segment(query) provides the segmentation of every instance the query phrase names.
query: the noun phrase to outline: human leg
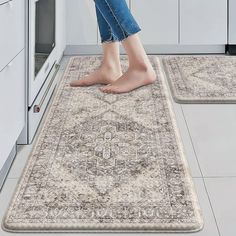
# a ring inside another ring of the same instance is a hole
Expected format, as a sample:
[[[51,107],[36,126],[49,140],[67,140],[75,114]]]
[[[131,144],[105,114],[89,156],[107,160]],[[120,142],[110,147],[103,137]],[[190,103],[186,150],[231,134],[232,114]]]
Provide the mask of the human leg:
[[[115,93],[128,92],[138,87],[152,83],[155,81],[156,75],[142,44],[138,35],[137,34],[141,29],[137,23],[129,10],[125,0],[94,0],[98,10],[100,11],[106,21],[111,27],[112,31],[121,42],[125,49],[127,53],[129,60],[129,68],[126,73],[117,80],[106,86],[101,88],[101,91],[106,92],[113,92]]]
[[[141,29],[131,13],[126,2],[126,0],[94,0],[96,7],[96,8],[100,14],[98,14],[98,21],[99,23],[99,18],[101,18],[101,23],[103,23],[103,19],[107,22],[111,29],[111,31],[116,41],[117,39],[121,41],[125,39],[129,36],[134,34],[140,31]],[[99,17],[101,13],[103,17]],[[105,28],[104,26],[103,29]]]
[[[103,51],[103,59],[101,64],[99,68],[87,76],[83,79],[77,80],[73,80],[70,84],[70,86],[74,87],[81,86],[88,86],[96,84],[110,84],[122,75],[122,72],[120,64],[119,51],[119,42],[117,38],[113,32],[112,33],[112,29],[96,6],[95,4],[96,10],[97,21],[98,23],[101,40]]]
[[[153,83],[156,79],[156,75],[154,70],[150,62],[141,42],[137,34],[135,34],[122,41],[122,45],[123,45],[127,53],[129,60],[129,67],[127,71],[119,78],[115,81],[108,85],[100,88],[101,92],[112,93],[122,93],[131,91],[139,87]]]

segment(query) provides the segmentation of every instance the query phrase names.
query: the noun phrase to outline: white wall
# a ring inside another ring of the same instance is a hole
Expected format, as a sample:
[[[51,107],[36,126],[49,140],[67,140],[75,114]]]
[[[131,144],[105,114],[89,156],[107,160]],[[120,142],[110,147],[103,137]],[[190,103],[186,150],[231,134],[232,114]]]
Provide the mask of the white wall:
[[[138,22],[141,28],[140,37],[147,51],[154,53],[178,53],[182,52],[203,53],[224,53],[227,42],[227,4],[228,0],[148,0],[149,4],[144,0],[126,0],[130,7],[132,13]],[[67,46],[65,54],[92,53],[100,53],[100,36],[97,24],[95,6],[94,0],[66,0],[66,40]]]
[[[59,61],[61,57],[64,50],[66,46],[66,25],[66,4],[67,6],[66,1],[68,0],[57,0],[56,2],[57,6],[57,10],[56,29],[56,36],[57,42],[56,40],[57,54],[58,54],[57,57]]]

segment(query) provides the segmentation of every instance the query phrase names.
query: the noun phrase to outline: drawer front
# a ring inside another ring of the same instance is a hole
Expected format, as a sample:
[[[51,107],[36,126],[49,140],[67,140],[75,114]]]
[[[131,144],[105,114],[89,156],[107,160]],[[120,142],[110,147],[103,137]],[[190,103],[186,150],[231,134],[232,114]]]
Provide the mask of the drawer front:
[[[139,34],[144,44],[148,44],[152,45],[157,44],[178,44],[178,0],[148,0],[148,5],[146,0],[132,0],[131,5],[131,10],[135,17],[141,29],[142,29]]]
[[[1,34],[0,41],[0,72],[20,51],[24,48],[25,36],[25,0],[12,0],[4,4],[0,5],[0,36]]]
[[[227,44],[227,1],[225,0],[180,0],[180,44],[204,45],[208,45]]]
[[[12,148],[24,126],[25,122],[25,50],[23,49],[0,73],[0,166],[5,159],[9,154]]]
[[[234,0],[229,0],[229,39],[228,43],[231,44],[232,44],[236,45],[236,14],[235,16],[236,8],[236,1]]]

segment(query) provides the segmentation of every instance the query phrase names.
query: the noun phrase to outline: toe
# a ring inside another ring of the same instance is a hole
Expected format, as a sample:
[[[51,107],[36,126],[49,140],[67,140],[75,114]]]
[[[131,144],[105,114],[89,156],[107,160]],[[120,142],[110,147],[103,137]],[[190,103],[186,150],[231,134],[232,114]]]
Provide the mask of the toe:
[[[110,86],[109,91],[109,93],[115,93],[115,87],[114,86]]]
[[[99,89],[101,90],[100,91],[105,93],[107,89],[108,88],[103,87]]]
[[[82,80],[74,80],[76,81],[72,81],[70,84],[70,86],[75,87],[81,86],[85,86],[86,84],[86,82]]]
[[[70,86],[74,87],[75,86],[77,81],[71,81],[70,84]]]
[[[116,93],[115,94],[119,93],[119,91],[117,87],[113,86],[111,89],[112,93]]]
[[[104,91],[107,93],[111,93],[112,89],[112,87],[110,86]]]
[[[110,93],[110,89],[107,89],[103,91],[106,93]]]
[[[106,86],[104,86],[99,88],[101,89],[99,90],[103,91],[108,87]]]
[[[103,87],[102,90],[103,92],[107,92],[106,91],[110,90],[111,86],[110,84],[108,85]]]

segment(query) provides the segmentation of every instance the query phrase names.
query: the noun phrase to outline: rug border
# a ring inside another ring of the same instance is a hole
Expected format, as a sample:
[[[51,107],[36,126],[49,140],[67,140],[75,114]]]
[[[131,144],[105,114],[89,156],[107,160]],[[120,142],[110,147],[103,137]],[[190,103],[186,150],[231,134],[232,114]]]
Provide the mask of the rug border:
[[[165,76],[170,88],[173,99],[176,103],[183,104],[236,104],[236,97],[234,98],[228,99],[230,98],[219,98],[221,97],[215,98],[206,98],[202,97],[202,98],[197,97],[193,97],[189,98],[185,96],[178,95],[175,88],[170,76],[169,71],[166,64],[168,62],[164,61],[169,58],[184,57],[192,57],[190,56],[199,57],[213,57],[214,56],[205,55],[172,55],[168,56],[165,56],[161,57],[161,63],[164,69]],[[215,58],[216,57],[222,58],[225,57],[231,57],[233,56],[221,55],[214,55]]]
[[[198,221],[198,228],[202,229],[204,225],[203,218],[203,216],[198,197],[189,166],[184,148],[184,146],[180,135],[180,131],[178,125],[176,117],[171,100],[170,96],[171,96],[168,90],[168,86],[166,82],[165,77],[164,71],[161,63],[161,59],[160,58],[156,56],[156,60],[158,65],[160,69],[159,73],[160,75],[160,79],[162,82],[167,101],[170,114],[172,120],[172,124],[174,128],[177,143],[180,150],[181,156],[181,160],[184,166],[184,170],[185,172],[186,178],[191,194],[191,199],[193,200],[194,206],[196,212],[196,216]]]
[[[51,103],[46,116],[44,116],[33,145],[22,172],[18,180],[13,194],[9,203],[6,211],[2,219],[1,224],[2,229],[7,232],[24,233],[74,233],[94,233],[92,232],[100,233],[108,232],[114,233],[125,232],[123,233],[134,232],[138,233],[145,232],[156,233],[160,232],[165,233],[180,233],[197,232],[203,229],[204,225],[202,214],[197,195],[195,189],[190,171],[184,151],[183,146],[174,113],[166,83],[164,78],[163,71],[159,58],[156,56],[150,55],[148,56],[153,58],[157,64],[160,71],[156,71],[162,83],[171,118],[175,133],[176,140],[181,154],[181,158],[184,168],[185,175],[186,179],[185,183],[187,184],[196,215],[197,223],[190,225],[189,223],[188,227],[192,226],[191,229],[184,228],[183,225],[178,224],[171,227],[167,223],[168,229],[163,228],[163,222],[160,226],[164,229],[158,228],[160,229],[151,229],[151,226],[147,229],[119,229],[117,228],[113,229],[109,226],[107,230],[103,227],[100,229],[97,228],[93,229],[67,229],[58,227],[58,229],[45,229],[45,227],[40,228],[36,229],[35,228],[29,229],[18,229],[8,228],[5,222],[10,211],[12,207],[10,207],[15,200],[18,192],[22,184],[24,177],[27,172],[29,165],[26,164],[30,161],[31,155],[39,141],[42,134],[42,129],[46,126],[47,122],[46,122],[51,112],[54,107],[53,102],[60,94],[59,92],[64,83],[60,83],[67,73],[73,60],[78,57],[84,58],[84,56],[79,56],[77,55],[70,58],[65,70],[59,81]],[[96,58],[100,55],[95,55]],[[124,224],[121,225],[124,227]],[[157,226],[158,224],[154,225]]]

